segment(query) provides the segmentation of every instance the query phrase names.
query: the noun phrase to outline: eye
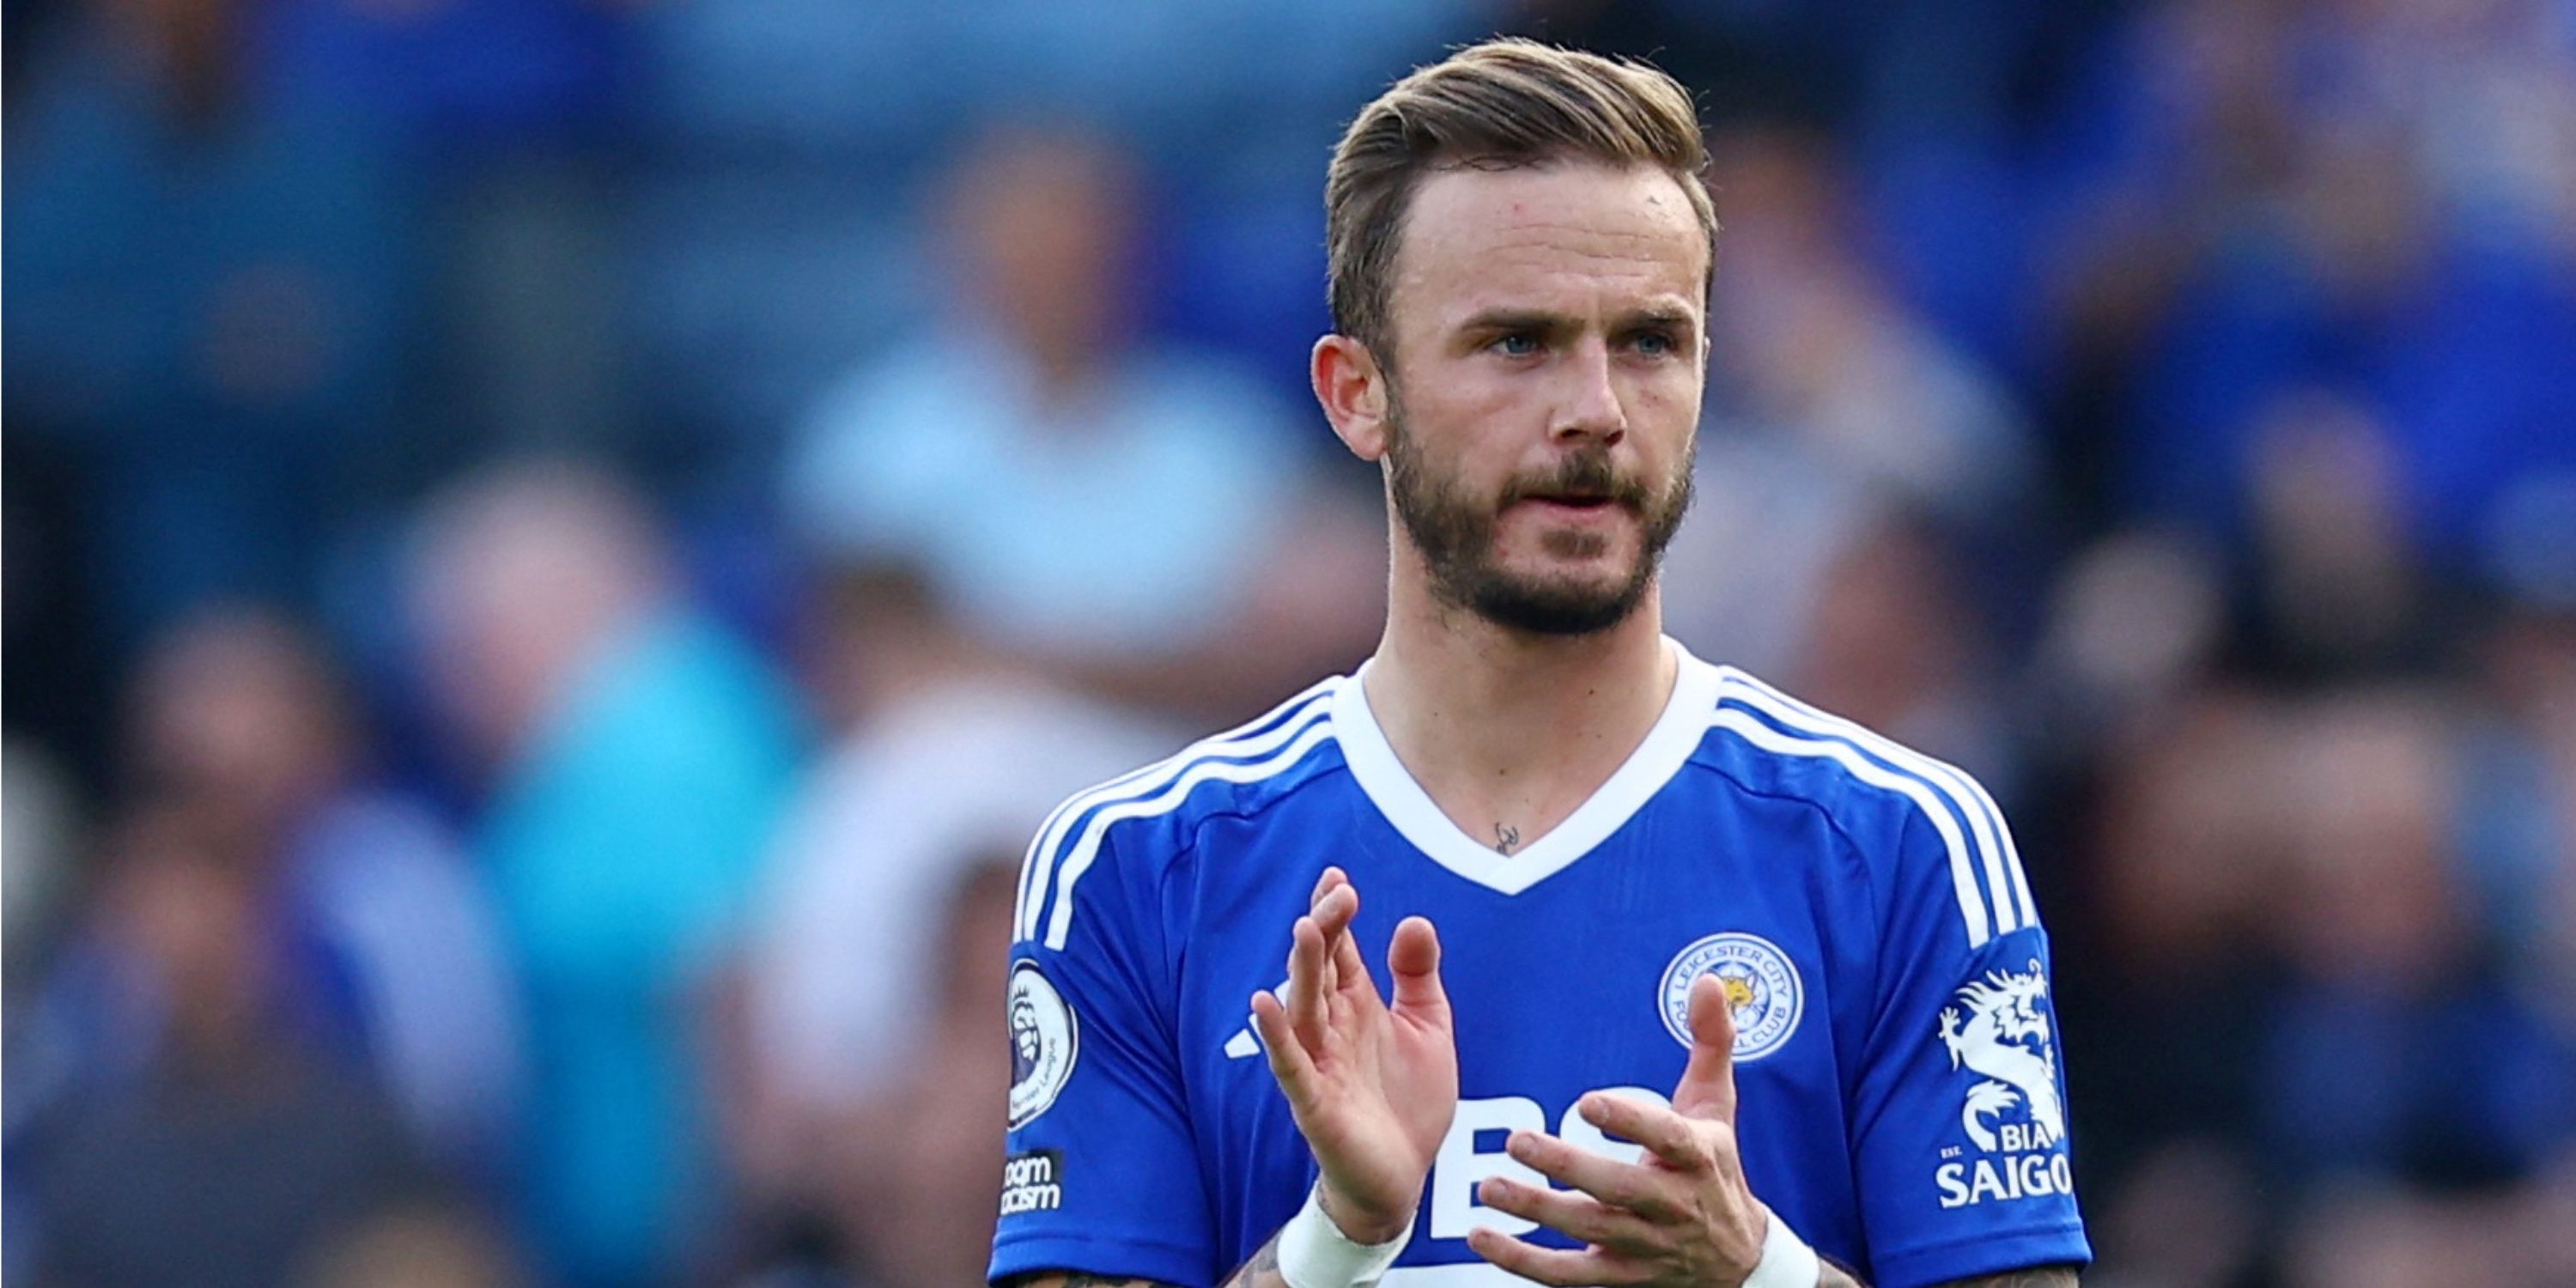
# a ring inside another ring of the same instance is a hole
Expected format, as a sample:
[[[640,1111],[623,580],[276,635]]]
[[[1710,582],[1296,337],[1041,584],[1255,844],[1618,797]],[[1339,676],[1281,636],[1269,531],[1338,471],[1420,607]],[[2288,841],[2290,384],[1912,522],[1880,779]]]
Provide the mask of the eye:
[[[1535,333],[1523,331],[1506,333],[1492,342],[1490,347],[1505,356],[1516,357],[1533,356],[1540,351],[1540,341]]]
[[[1648,356],[1667,356],[1677,351],[1678,345],[1669,333],[1660,331],[1646,331],[1637,334],[1631,342],[1637,351]]]

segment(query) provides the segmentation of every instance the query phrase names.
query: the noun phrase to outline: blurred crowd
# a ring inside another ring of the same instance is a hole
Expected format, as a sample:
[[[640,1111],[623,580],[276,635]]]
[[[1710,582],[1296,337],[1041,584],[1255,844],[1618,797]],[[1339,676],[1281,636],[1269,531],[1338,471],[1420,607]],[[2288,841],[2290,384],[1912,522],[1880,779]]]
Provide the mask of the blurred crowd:
[[[1337,452],[1303,388],[1306,347],[1323,329],[1321,171],[1339,127],[1379,86],[1452,43],[1506,30],[1655,59],[1702,96],[1723,225],[1697,507],[1667,563],[1669,629],[1688,645],[1976,771],[2005,800],[2050,922],[2096,1288],[2542,1288],[2576,1282],[2576,4],[2565,0],[1302,0],[865,0],[9,0],[5,7],[5,1265],[13,1284],[958,1288],[981,1280],[1001,1161],[1003,946],[1019,851],[1053,802],[1363,657],[1380,625],[1385,534],[1374,474]]]

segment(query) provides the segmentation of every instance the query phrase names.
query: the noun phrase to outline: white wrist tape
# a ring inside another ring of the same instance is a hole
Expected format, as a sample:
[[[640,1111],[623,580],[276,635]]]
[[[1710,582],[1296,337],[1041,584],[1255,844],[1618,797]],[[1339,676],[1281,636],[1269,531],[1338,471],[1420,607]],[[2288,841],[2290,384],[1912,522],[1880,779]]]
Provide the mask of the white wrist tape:
[[[1779,1215],[1766,1209],[1767,1227],[1760,1261],[1743,1282],[1742,1288],[1816,1288],[1821,1281],[1822,1264],[1818,1254],[1797,1235]]]
[[[1410,1218],[1402,1232],[1385,1244],[1360,1245],[1344,1234],[1321,1208],[1319,1191],[1311,1189],[1304,1205],[1282,1229],[1278,1237],[1278,1270],[1288,1288],[1355,1288],[1377,1282],[1393,1264],[1414,1231]]]

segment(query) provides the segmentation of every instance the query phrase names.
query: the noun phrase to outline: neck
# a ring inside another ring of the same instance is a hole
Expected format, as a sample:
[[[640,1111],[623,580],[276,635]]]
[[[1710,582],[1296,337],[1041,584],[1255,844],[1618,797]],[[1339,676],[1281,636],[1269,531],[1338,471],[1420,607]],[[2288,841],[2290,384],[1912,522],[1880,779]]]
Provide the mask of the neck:
[[[1546,636],[1511,630],[1430,597],[1425,578],[1398,576],[1391,590],[1388,627],[1367,674],[1366,696],[1392,748],[1418,783],[1462,830],[1508,851],[1535,840],[1564,819],[1610,777],[1651,731],[1670,697],[1679,661],[1661,638],[1659,592],[1654,590],[1617,626],[1586,636]]]

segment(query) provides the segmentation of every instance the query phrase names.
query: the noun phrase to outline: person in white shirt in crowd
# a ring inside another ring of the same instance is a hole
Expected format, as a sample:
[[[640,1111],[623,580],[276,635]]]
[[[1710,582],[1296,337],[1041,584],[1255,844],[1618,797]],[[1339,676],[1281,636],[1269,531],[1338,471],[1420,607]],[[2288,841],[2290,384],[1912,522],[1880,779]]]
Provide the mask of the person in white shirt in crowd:
[[[1132,315],[1140,201],[1132,162],[1107,140],[1057,128],[1000,130],[965,154],[942,188],[934,236],[955,276],[952,310],[922,323],[917,337],[854,373],[820,402],[789,450],[781,498],[791,535],[828,566],[912,568],[981,640],[1075,686],[1205,719],[1242,717],[1288,680],[1359,657],[1382,619],[1375,570],[1383,549],[1366,493],[1328,492],[1309,463],[1309,429],[1260,381],[1213,354],[1141,338]]]

